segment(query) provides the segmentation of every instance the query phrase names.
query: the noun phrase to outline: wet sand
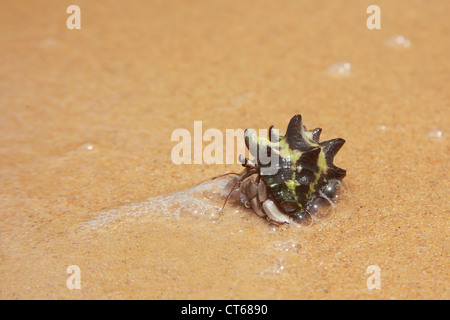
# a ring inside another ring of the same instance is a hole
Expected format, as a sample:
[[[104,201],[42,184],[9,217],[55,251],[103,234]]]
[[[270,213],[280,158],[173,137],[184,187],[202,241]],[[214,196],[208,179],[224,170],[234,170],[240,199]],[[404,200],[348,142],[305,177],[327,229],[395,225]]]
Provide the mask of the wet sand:
[[[105,4],[77,1],[82,13],[81,31],[66,29],[66,2],[46,1],[9,1],[0,12],[1,57],[0,64],[0,177],[0,298],[5,299],[311,299],[449,299],[448,191],[450,78],[449,1],[377,1],[382,13],[381,30],[368,30],[366,25],[368,1],[319,2],[315,1],[198,1],[133,1]],[[240,170],[240,165],[174,165],[171,160],[171,133],[179,127],[193,131],[193,120],[203,120],[203,129],[266,128],[273,123],[282,133],[291,117],[299,112],[308,128],[323,127],[322,140],[342,137],[347,140],[334,162],[347,170],[346,187],[336,214],[311,226],[274,228],[248,210],[231,203],[218,222],[180,218],[150,210],[138,216],[123,214],[103,226],[85,228],[105,211],[122,212],[127,205],[146,206],[154,197],[190,189],[200,181],[225,172]],[[81,290],[68,290],[66,283],[69,265],[78,265],[81,271]],[[368,290],[366,269],[373,264],[381,270],[381,289]],[[338,62],[348,62],[351,68],[347,77],[335,73]],[[410,47],[389,43],[388,39],[400,35],[410,40]]]

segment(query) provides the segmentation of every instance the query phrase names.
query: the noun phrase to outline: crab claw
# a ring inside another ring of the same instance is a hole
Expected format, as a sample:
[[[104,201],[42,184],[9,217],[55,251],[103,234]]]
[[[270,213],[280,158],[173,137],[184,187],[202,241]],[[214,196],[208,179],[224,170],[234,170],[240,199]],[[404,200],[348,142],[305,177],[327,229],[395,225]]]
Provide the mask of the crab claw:
[[[262,206],[264,211],[270,219],[276,222],[281,223],[290,223],[291,221],[289,217],[280,211],[272,200],[269,199],[264,202],[263,202]]]

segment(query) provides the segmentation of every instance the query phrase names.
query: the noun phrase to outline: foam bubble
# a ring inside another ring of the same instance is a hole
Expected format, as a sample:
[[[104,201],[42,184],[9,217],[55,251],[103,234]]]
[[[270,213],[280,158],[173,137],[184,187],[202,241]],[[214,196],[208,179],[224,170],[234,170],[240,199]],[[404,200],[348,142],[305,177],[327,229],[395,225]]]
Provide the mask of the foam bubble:
[[[167,195],[163,195],[149,198],[139,203],[123,206],[98,213],[95,218],[86,223],[85,227],[90,228],[97,228],[108,225],[114,221],[122,219],[125,217],[139,217],[147,215],[152,215],[171,218],[176,218],[187,221],[197,221],[204,220],[214,222],[220,221],[220,207],[226,184],[231,179],[222,179],[215,181],[211,181],[199,185],[190,189]]]
[[[199,185],[190,189],[167,195],[163,195],[149,198],[141,202],[122,206],[97,213],[96,217],[84,224],[83,228],[94,229],[109,225],[115,221],[121,220],[131,217],[137,218],[145,216],[155,216],[187,222],[198,222],[203,221],[211,223],[218,223],[223,217],[221,210],[224,199],[229,191],[229,183],[232,179],[228,179],[213,180]],[[326,188],[320,191],[320,197],[317,197],[317,203],[311,203],[309,208],[303,214],[293,225],[304,226],[308,226],[314,223],[315,221],[335,215],[337,211],[336,204],[341,196],[342,183],[336,179],[336,184],[329,185],[330,191]],[[269,233],[274,233],[278,231],[278,226],[268,222]],[[241,203],[241,207],[229,212],[231,214],[240,214],[241,211],[245,204]],[[230,198],[230,202],[240,203],[238,192],[233,192],[236,199]],[[338,189],[339,192],[333,193],[334,189]],[[255,219],[259,218],[255,214]]]
[[[351,75],[351,64],[348,62],[343,61],[341,62],[337,62],[328,67],[328,68],[326,72],[327,74],[333,77],[347,77]]]
[[[179,209],[179,213],[178,217],[182,218],[186,218],[194,220],[198,220],[202,218],[203,214],[203,208],[198,203],[194,202],[188,202],[183,204],[181,208]]]
[[[318,197],[315,203],[311,206],[310,211],[311,216],[313,220],[318,220],[328,218],[334,215],[335,215],[336,205],[329,199],[325,197]]]
[[[297,241],[290,239],[292,240],[284,241],[276,241],[270,246],[274,249],[273,250],[281,252],[297,252],[301,246]]]
[[[205,210],[203,214],[204,215],[204,219],[214,222],[215,222],[219,221],[220,217],[221,217],[219,208],[213,207]]]
[[[270,268],[265,270],[261,272],[260,273],[261,276],[265,276],[278,275],[285,271],[284,260],[282,259],[276,259],[273,264]]]
[[[409,48],[411,45],[411,41],[405,37],[401,35],[396,35],[398,36],[394,36],[387,38],[386,43],[389,46],[397,48]]]
[[[435,129],[431,131],[428,134],[429,137],[434,140],[440,140],[443,136],[443,131],[441,130]]]

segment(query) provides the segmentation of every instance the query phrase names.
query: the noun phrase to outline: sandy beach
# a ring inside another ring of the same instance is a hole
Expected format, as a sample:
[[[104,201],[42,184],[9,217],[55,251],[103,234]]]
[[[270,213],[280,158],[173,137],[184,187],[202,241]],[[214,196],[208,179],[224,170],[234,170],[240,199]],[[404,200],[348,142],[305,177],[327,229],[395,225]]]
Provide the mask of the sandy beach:
[[[450,50],[449,1],[189,1],[121,1],[109,2],[75,1],[81,10],[81,30],[67,29],[69,2],[52,0],[7,1],[0,13],[0,137],[0,299],[449,299],[449,206]],[[184,128],[193,133],[195,121],[202,121],[203,132],[208,129],[267,128],[272,124],[283,133],[292,115],[301,114],[306,128],[322,127],[322,140],[341,137],[347,141],[335,159],[335,164],[348,171],[337,208],[330,216],[309,226],[275,226],[231,201],[219,216],[207,209],[223,204],[219,193],[224,184],[214,182],[200,191],[192,188],[205,179],[243,168],[236,164],[174,164],[171,158],[173,130]],[[381,30],[368,30],[366,8],[373,3],[381,7]],[[81,289],[68,289],[68,266],[77,266],[81,273]],[[381,285],[379,289],[368,288],[371,266],[380,271]],[[198,206],[206,212],[203,217],[195,217]]]

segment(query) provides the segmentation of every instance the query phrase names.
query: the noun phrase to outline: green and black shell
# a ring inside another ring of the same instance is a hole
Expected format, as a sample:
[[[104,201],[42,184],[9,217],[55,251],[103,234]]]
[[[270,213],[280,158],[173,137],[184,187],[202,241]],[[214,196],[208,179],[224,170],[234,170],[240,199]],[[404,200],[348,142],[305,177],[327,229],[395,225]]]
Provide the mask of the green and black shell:
[[[323,195],[324,188],[334,181],[340,182],[346,176],[346,171],[334,165],[332,161],[346,140],[340,138],[319,142],[319,139],[322,129],[317,128],[309,132],[303,125],[301,115],[296,115],[290,121],[285,135],[279,135],[272,125],[269,129],[269,140],[259,137],[248,129],[245,134],[245,144],[257,161],[257,165],[261,168],[270,166],[271,163],[265,164],[261,163],[257,152],[251,150],[250,144],[257,145],[256,150],[264,150],[268,156],[278,156],[277,173],[265,175],[261,175],[278,207],[287,214],[291,216],[300,216],[308,207],[314,199]]]

